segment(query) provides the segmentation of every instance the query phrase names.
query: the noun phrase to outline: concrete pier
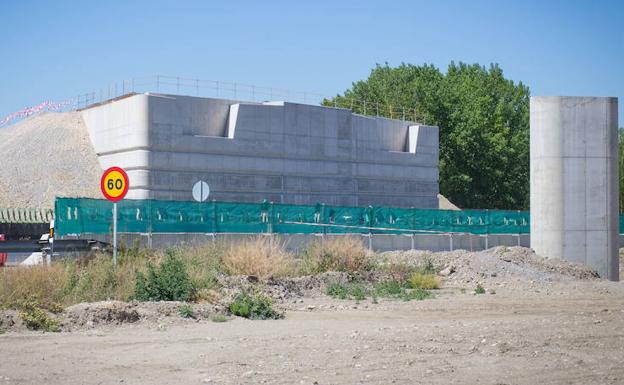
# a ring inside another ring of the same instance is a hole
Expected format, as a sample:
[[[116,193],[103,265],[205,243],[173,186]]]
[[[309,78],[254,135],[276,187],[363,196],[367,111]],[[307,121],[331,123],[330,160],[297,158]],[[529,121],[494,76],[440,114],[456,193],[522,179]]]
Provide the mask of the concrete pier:
[[[602,277],[619,281],[618,236],[618,219],[619,215],[618,198],[619,191],[618,178],[618,133],[617,98],[601,97],[553,97],[532,97],[530,103],[530,171],[531,247],[540,255],[551,258],[560,258],[585,264],[595,269]]]

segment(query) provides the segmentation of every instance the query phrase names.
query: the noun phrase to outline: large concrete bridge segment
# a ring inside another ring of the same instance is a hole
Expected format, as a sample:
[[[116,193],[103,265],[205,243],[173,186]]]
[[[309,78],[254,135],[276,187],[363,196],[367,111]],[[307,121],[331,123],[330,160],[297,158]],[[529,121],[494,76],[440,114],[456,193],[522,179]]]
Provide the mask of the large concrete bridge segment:
[[[597,270],[601,276],[613,280],[619,280],[618,234],[619,226],[618,129],[617,98],[595,97],[553,97],[532,97],[530,103],[530,146],[531,160],[530,171],[531,247],[540,255],[583,263]]]
[[[265,198],[275,202],[298,204],[322,203],[351,206],[365,205],[434,208],[438,208],[438,128],[404,121],[358,115],[346,109],[280,102],[250,103],[229,100],[158,94],[134,94],[83,110],[82,114],[102,167],[116,165],[126,168],[131,184],[128,198],[191,200],[191,187],[198,179],[207,180],[211,189],[211,199],[256,202]]]

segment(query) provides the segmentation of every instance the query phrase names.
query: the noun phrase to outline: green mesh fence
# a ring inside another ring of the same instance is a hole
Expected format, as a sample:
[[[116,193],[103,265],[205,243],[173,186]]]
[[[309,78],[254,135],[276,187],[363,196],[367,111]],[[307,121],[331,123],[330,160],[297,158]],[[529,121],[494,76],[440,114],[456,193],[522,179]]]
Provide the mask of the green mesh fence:
[[[507,234],[529,233],[529,213],[524,211],[467,210],[459,211],[380,207],[354,207],[332,206],[319,204],[312,206],[279,204],[266,202],[262,203],[208,202],[203,203],[179,201],[141,200],[123,200],[118,203],[118,232],[214,233],[221,232],[256,233],[268,232],[281,233],[397,233],[432,232],[446,233],[451,232],[482,234],[492,233]],[[55,225],[57,234],[62,235],[90,233],[101,234],[112,232],[112,203],[108,201],[83,198],[57,198],[55,205]]]

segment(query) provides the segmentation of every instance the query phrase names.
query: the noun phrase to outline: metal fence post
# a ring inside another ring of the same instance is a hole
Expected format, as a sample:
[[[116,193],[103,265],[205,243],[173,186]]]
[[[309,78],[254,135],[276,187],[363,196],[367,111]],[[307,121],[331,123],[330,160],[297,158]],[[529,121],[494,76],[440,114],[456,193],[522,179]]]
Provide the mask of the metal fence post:
[[[148,248],[152,248],[153,247],[152,238],[153,227],[152,220],[153,216],[152,215],[151,200],[148,200],[147,219],[148,223]]]
[[[213,232],[216,233],[218,232],[218,226],[217,211],[217,207],[216,200],[213,199],[212,204],[213,202]]]
[[[329,221],[326,220],[325,213],[325,203],[322,203],[321,206],[321,223],[326,224],[328,224]],[[327,226],[322,226],[323,230],[323,234],[327,232]]]

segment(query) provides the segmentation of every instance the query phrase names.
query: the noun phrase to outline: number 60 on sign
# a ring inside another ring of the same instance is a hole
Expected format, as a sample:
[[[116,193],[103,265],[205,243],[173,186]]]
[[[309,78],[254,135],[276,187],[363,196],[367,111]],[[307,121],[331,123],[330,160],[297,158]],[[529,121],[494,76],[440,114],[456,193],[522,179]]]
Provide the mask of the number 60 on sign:
[[[125,171],[118,167],[111,167],[104,172],[101,179],[101,190],[104,197],[110,201],[116,202],[124,198],[129,188],[129,182],[128,177]]]

